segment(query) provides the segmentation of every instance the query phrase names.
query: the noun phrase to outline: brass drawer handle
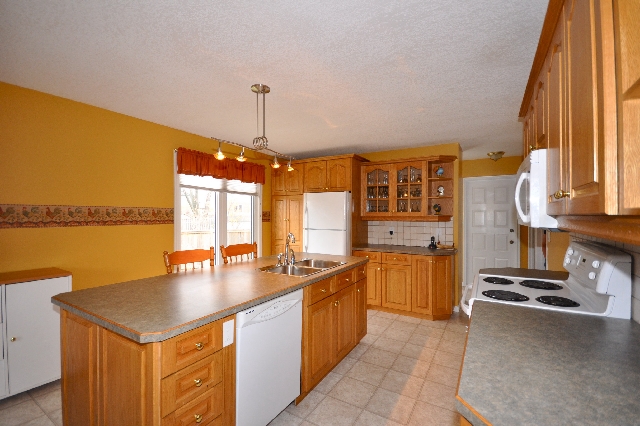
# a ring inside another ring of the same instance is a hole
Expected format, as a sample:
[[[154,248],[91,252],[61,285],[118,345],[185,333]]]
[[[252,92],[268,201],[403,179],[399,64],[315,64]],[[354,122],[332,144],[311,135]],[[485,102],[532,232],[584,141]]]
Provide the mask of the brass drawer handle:
[[[348,278],[346,278],[345,281],[348,282],[351,280]]]
[[[555,199],[559,199],[567,197],[570,197],[570,193],[562,190],[557,190],[559,191],[555,192],[554,197]]]
[[[339,305],[339,301],[335,301],[334,303],[334,307],[335,305],[336,307]]]
[[[326,293],[328,291],[325,289],[321,289],[322,294],[323,293]]]
[[[360,291],[360,289],[357,289],[358,294]]]
[[[200,387],[202,385],[202,381],[199,377],[198,379],[194,379],[194,382],[196,387]]]
[[[203,418],[202,415],[198,414],[196,414],[194,415],[196,423],[200,423],[201,422]]]
[[[204,348],[204,344],[200,342],[196,343],[195,342],[195,346],[198,351],[202,350]]]

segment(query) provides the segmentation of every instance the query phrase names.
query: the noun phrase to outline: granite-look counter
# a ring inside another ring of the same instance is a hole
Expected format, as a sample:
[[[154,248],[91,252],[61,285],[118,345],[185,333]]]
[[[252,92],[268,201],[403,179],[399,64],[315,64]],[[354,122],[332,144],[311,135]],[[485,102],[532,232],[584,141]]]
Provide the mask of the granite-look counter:
[[[632,320],[627,320],[559,312],[481,301],[475,301],[473,308],[457,396],[456,407],[461,414],[474,425],[490,424],[495,425],[625,425],[638,424],[640,418],[640,325]]]
[[[380,252],[386,252],[408,254],[434,256],[451,256],[457,254],[457,249],[430,249],[425,247],[390,245],[378,244],[361,244],[352,247],[352,250],[358,250]]]
[[[359,257],[296,253],[299,259],[307,258],[346,261],[344,265],[305,277],[298,277],[262,272],[258,268],[276,264],[277,258],[272,256],[192,270],[65,293],[54,296],[51,301],[58,306],[114,332],[140,343],[158,342],[283,295],[365,263],[369,260]]]

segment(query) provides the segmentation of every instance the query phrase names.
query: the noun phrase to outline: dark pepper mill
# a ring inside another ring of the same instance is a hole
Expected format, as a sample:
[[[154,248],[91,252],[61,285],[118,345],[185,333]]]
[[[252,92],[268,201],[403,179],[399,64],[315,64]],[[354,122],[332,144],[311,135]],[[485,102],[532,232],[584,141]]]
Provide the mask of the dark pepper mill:
[[[430,249],[437,249],[437,246],[435,242],[435,237],[432,236],[431,239],[431,241],[428,247]]]

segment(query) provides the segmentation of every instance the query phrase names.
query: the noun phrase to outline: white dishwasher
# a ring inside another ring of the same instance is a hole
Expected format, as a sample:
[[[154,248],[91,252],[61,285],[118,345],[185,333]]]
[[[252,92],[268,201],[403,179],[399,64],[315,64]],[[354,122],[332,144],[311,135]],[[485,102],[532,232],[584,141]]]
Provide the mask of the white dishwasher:
[[[265,426],[295,399],[300,393],[301,346],[302,328],[302,305],[303,291],[301,289],[236,314],[236,426]]]

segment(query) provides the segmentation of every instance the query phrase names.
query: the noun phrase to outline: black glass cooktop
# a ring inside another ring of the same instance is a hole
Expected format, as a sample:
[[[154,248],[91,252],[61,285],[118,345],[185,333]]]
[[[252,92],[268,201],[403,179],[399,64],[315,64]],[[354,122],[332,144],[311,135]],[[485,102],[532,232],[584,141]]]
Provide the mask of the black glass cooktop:
[[[497,300],[522,302],[528,301],[530,297],[515,292],[503,290],[487,290],[482,292],[483,295]]]
[[[559,290],[563,288],[561,285],[554,283],[537,280],[524,280],[520,282],[520,285],[530,288],[545,290]]]

